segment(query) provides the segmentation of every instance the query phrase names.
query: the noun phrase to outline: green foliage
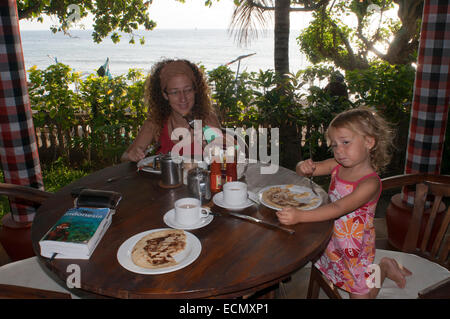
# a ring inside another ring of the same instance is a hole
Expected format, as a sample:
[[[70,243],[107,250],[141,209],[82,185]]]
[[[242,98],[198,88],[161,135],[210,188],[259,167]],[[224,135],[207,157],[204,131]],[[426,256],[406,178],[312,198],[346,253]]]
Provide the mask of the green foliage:
[[[43,180],[44,186],[46,191],[51,192],[55,192],[66,185],[83,177],[89,174],[91,170],[84,168],[74,168],[70,165],[66,165],[63,158],[59,158],[54,162],[43,166]]]
[[[34,119],[36,125],[43,126],[46,120],[43,112],[48,114],[50,118],[61,124],[62,129],[66,129],[72,126],[76,123],[75,116],[75,112],[80,106],[80,101],[77,95],[70,89],[70,85],[79,82],[79,73],[71,73],[71,69],[69,66],[59,63],[49,66],[45,71],[39,70],[34,66],[29,70],[29,78],[31,85],[29,88],[30,96],[30,100],[34,110],[39,113]]]
[[[46,191],[51,192],[56,192],[61,188],[73,182],[90,173],[90,169],[78,169],[71,166],[65,164],[63,159],[59,157],[59,159],[52,163],[48,164],[43,163],[42,168],[43,180]],[[0,220],[2,216],[10,211],[9,203],[8,198],[4,196],[0,196]],[[0,181],[4,183],[3,173],[0,169]]]
[[[355,94],[355,102],[357,106],[363,104],[376,107],[387,118],[392,122],[396,123],[401,119],[410,114],[410,108],[413,95],[413,90],[415,75],[415,69],[409,65],[394,65],[384,62],[373,62],[368,69],[362,70],[347,71],[346,76],[350,92]]]
[[[56,129],[60,148],[59,153],[68,163],[71,159],[71,150],[77,149],[87,154],[84,158],[90,165],[94,162],[99,165],[116,162],[120,153],[126,148],[130,140],[134,139],[137,129],[145,119],[147,111],[143,104],[143,95],[144,75],[140,70],[130,69],[128,74],[115,77],[111,79],[91,74],[88,78],[82,81],[77,73],[72,73],[68,66],[61,64],[50,65],[46,70],[38,70],[35,66],[29,70],[30,88],[29,92],[33,113],[34,123],[36,127],[42,128],[46,126],[51,130]],[[89,134],[78,135],[78,127],[83,127],[91,133]],[[70,137],[64,141],[64,136]]]
[[[390,123],[396,134],[395,140],[396,150],[390,165],[387,169],[388,175],[403,173],[409,124],[410,112],[415,74],[414,67],[406,65],[390,65],[389,63],[376,61],[370,64],[369,69],[347,71],[345,78],[349,91],[352,96],[351,102],[342,100],[336,101],[327,96],[322,89],[313,86],[309,88],[310,93],[307,97],[310,106],[312,127],[317,128],[316,120],[322,120],[327,124],[338,113],[350,107],[357,107],[363,105],[375,108]],[[332,66],[316,65],[302,71],[304,79],[310,81],[314,79],[324,79],[331,76],[335,70]],[[315,142],[314,134],[319,134],[317,143],[312,143],[313,148],[318,147],[312,152],[317,153],[319,157],[326,156],[327,152],[323,135],[321,135],[320,130],[314,129],[311,133]]]
[[[248,106],[251,93],[246,82],[248,81],[249,74],[245,72],[241,73],[238,81],[236,81],[234,72],[229,68],[225,66],[220,66],[217,68],[208,72],[207,72],[210,85],[214,88],[212,95],[213,103],[215,104],[217,113],[224,126],[229,126],[231,127],[243,122],[245,120],[241,117],[245,112],[247,104]]]
[[[108,158],[113,158],[126,149],[128,139],[125,133],[129,128],[142,124],[146,116],[147,111],[143,104],[143,74],[131,69],[127,77],[121,75],[110,80],[108,77],[99,77],[91,75],[80,84],[80,94],[82,99],[85,103],[87,113],[89,116],[89,124],[92,128],[92,133],[83,140],[83,144],[88,144],[91,148],[95,147],[96,153],[99,159]],[[134,80],[134,83],[128,84],[126,80]]]
[[[316,86],[316,80],[327,80],[338,69],[328,65],[315,65],[285,77],[280,77],[272,70],[247,73],[243,72],[235,80],[235,73],[228,67],[222,66],[207,72],[214,104],[224,127],[280,127],[280,164],[289,168],[299,160],[309,157],[310,150],[316,161],[331,156],[323,134],[332,118],[338,113],[348,108],[364,105],[376,107],[399,131],[398,135],[407,136],[408,123],[414,78],[414,68],[403,65],[393,65],[383,62],[373,62],[367,70],[346,71],[345,79],[352,97],[352,102],[331,97],[320,87]],[[111,79],[94,75],[82,80],[66,66],[58,64],[43,70],[30,69],[30,94],[36,127],[40,127],[53,117],[58,126],[72,131],[69,145],[64,146],[73,150],[80,149],[88,155],[74,161],[79,165],[89,165],[98,168],[118,162],[121,154],[134,138],[138,128],[145,119],[147,111],[143,103],[143,93],[144,75],[138,70],[129,70],[128,74],[115,77]],[[90,127],[90,134],[79,136],[72,133],[75,125],[82,125]],[[72,152],[59,153],[67,164]],[[394,171],[401,172],[403,168],[401,162],[396,162]],[[399,141],[399,152],[403,152],[406,144]],[[305,83],[309,84],[308,89],[304,88]],[[404,155],[395,157],[403,159]]]
[[[17,0],[19,19],[36,19],[42,23],[42,15],[49,15],[56,18],[57,23],[51,27],[52,32],[56,33],[61,31],[67,33],[74,24],[79,24],[79,22],[89,14],[92,14],[94,22],[92,35],[94,42],[99,43],[109,35],[114,44],[120,41],[120,36],[118,32],[123,32],[131,35],[129,43],[134,43],[135,32],[141,25],[147,30],[153,30],[157,24],[149,18],[148,7],[152,1],[140,0],[123,0],[119,1],[93,0],[43,0],[39,1],[31,0]],[[140,44],[144,44],[144,38],[140,36]]]
[[[303,109],[302,119],[302,123],[306,130],[306,139],[305,150],[307,155],[304,157],[309,157],[309,152],[314,155],[314,160],[322,160],[331,156],[324,133],[332,119],[339,113],[354,106],[352,102],[342,97],[333,97],[326,93],[323,88],[315,85],[310,85],[307,93],[305,97],[308,107]],[[298,73],[304,81],[309,83],[313,83],[318,80],[321,81],[331,77],[332,74],[337,71],[334,67],[320,64],[306,68]]]
[[[241,73],[237,82],[234,77],[234,73],[226,66],[222,66],[209,72],[208,73],[210,84],[214,88],[212,97],[218,111],[222,116],[224,125],[250,127],[266,126],[270,125],[275,126],[284,122],[292,117],[291,113],[295,110],[302,95],[298,93],[303,83],[299,81],[298,77],[292,75],[287,79],[280,76],[272,70],[253,72],[249,73],[245,72]],[[283,83],[283,89],[279,88]]]
[[[336,30],[336,21],[324,11],[314,12],[313,15],[314,20],[310,23],[308,27],[303,30],[297,39],[302,52],[306,53],[309,59],[313,64],[328,61],[329,55],[333,55],[333,60],[340,60],[344,61],[349,60],[349,53],[346,49],[345,44],[345,39],[350,36],[351,29],[345,26],[338,30]]]
[[[336,0],[326,8],[321,8],[313,12],[313,19],[307,28],[303,29],[297,40],[301,50],[312,63],[332,62],[336,67],[346,70],[367,69],[373,60],[382,60],[394,64],[409,64],[414,61],[418,45],[418,37],[420,30],[420,22],[422,11],[423,0],[410,0],[406,1],[382,0],[365,1],[353,0]],[[400,18],[390,18],[386,12],[394,8],[394,3],[398,5]],[[350,26],[353,19],[355,27]]]
[[[328,123],[321,118],[318,112],[311,113],[311,108],[305,107],[312,104],[306,103],[315,101],[307,101],[307,97],[302,88],[306,81],[306,76],[301,72],[291,74],[287,77],[282,77],[272,70],[247,73],[242,73],[239,79],[235,81],[233,73],[228,67],[222,66],[208,73],[210,82],[214,89],[213,96],[218,112],[223,116],[223,126],[265,128],[278,127],[280,135],[280,164],[287,167],[293,167],[303,152],[304,131],[311,132],[314,124],[322,132]],[[319,139],[318,135],[314,135],[314,143]],[[329,115],[329,109],[323,112]],[[305,149],[309,149],[308,144]]]

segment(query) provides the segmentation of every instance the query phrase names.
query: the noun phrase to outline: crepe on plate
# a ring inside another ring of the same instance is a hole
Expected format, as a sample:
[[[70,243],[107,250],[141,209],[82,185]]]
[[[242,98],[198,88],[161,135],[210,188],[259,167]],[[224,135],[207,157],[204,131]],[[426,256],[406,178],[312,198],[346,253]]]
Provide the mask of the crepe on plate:
[[[301,193],[291,192],[288,187],[284,188],[278,187],[272,187],[263,192],[262,197],[263,201],[267,203],[268,205],[283,209],[283,208],[288,207],[293,207],[301,209],[306,209],[311,207],[315,205],[319,199],[318,198],[314,198],[309,201],[309,203],[300,202],[299,199],[305,198],[310,196],[312,194],[309,192],[305,192]]]
[[[177,263],[174,257],[175,255],[183,252],[186,247],[186,235],[183,230],[169,229],[166,230],[156,231],[145,236],[139,240],[133,248],[131,254],[132,260],[137,266],[151,269],[167,267],[176,265]]]

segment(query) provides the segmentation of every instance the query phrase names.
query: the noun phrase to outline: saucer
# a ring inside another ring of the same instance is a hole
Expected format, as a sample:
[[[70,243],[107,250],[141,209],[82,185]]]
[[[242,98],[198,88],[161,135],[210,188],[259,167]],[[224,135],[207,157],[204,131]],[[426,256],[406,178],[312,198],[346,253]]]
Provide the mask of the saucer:
[[[173,228],[177,229],[190,230],[201,228],[207,225],[213,220],[214,216],[212,215],[211,214],[204,218],[201,218],[199,222],[195,224],[191,225],[184,225],[180,224],[175,221],[175,209],[171,209],[164,215],[163,219],[166,225]]]
[[[241,210],[251,206],[254,204],[251,200],[247,198],[246,202],[242,204],[234,206],[225,204],[223,198],[223,192],[219,192],[221,193],[217,193],[213,198],[213,201],[217,206],[231,210]],[[254,195],[252,192],[248,192],[250,197]]]

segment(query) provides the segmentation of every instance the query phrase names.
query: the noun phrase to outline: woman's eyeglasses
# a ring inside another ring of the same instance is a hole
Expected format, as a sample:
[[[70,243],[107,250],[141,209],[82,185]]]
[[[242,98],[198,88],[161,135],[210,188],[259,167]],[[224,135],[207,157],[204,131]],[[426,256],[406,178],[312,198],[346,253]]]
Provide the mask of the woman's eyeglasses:
[[[188,96],[192,95],[195,91],[193,87],[189,87],[182,90],[179,90],[165,91],[167,95],[171,96],[172,97],[180,97],[182,92],[184,96]]]

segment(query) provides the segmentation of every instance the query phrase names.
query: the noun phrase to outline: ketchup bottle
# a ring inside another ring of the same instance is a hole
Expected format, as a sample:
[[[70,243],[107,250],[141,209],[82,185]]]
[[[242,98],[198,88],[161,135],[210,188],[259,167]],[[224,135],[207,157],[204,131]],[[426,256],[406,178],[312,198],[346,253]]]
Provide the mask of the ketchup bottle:
[[[210,180],[210,184],[211,192],[213,193],[217,193],[221,191],[222,189],[222,181],[221,164],[218,158],[216,157],[212,159],[211,167]]]
[[[232,157],[228,157],[229,162],[227,162],[226,171],[226,182],[238,181],[237,180],[237,165],[235,156]]]
[[[237,181],[237,167],[236,160],[233,160],[233,162],[228,162],[227,165],[227,170],[226,181],[228,182],[232,182]]]

